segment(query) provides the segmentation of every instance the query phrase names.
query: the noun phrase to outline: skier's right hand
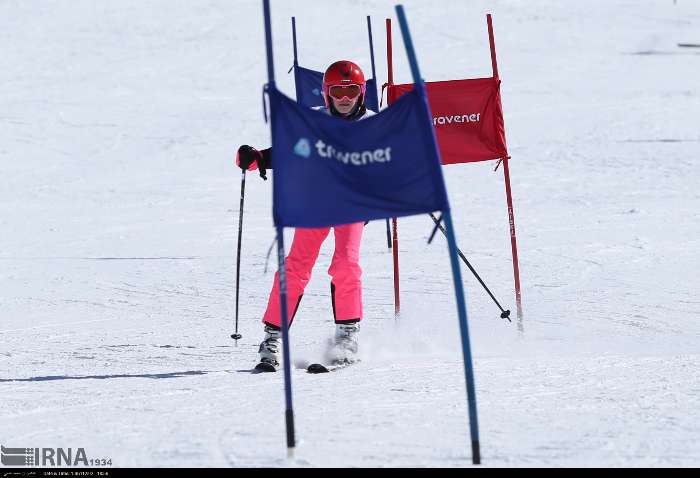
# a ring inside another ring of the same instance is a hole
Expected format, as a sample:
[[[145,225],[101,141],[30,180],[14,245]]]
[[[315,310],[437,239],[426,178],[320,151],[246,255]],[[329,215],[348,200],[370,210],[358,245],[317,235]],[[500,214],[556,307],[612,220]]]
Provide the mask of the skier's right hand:
[[[259,168],[261,177],[266,180],[266,171],[262,162],[264,154],[251,146],[247,145],[241,145],[238,150],[236,159],[236,163],[243,171],[253,171]]]
[[[244,170],[252,171],[257,169],[257,160],[262,157],[261,153],[254,148],[248,145],[243,145],[239,147],[237,154],[236,161],[237,166]]]

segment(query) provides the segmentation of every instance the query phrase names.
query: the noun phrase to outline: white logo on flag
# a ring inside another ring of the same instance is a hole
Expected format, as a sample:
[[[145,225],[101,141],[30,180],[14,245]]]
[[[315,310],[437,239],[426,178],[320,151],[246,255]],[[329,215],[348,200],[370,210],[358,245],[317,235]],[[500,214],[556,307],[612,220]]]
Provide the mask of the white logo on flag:
[[[434,126],[456,123],[461,123],[480,122],[481,118],[481,113],[476,113],[474,114],[463,114],[459,115],[439,116],[433,118]]]
[[[370,165],[374,163],[386,163],[391,161],[392,157],[392,147],[381,148],[374,150],[370,150],[349,152],[337,150],[334,146],[326,144],[322,140],[318,140],[315,144],[318,156],[325,159],[334,159],[347,165],[358,166],[363,166]]]
[[[309,141],[305,138],[301,138],[297,143],[294,148],[294,153],[299,156],[301,156],[305,158],[309,158],[311,154],[311,146]]]

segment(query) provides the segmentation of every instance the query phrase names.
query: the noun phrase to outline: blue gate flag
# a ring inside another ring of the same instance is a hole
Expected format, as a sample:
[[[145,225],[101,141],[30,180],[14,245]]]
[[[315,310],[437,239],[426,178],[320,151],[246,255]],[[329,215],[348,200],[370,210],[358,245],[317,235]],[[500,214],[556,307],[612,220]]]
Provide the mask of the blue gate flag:
[[[301,105],[310,108],[321,106],[325,106],[324,100],[322,94],[322,84],[324,73],[304,68],[296,65],[294,68],[296,94],[297,102]]]
[[[322,94],[322,86],[324,73],[294,65],[295,85],[297,102],[303,106],[310,108],[321,106],[326,106]],[[379,112],[377,88],[375,79],[368,79],[366,86],[366,93],[365,104],[368,109],[374,112]]]
[[[365,104],[366,108],[374,112],[379,112],[379,102],[378,98],[376,80],[373,78],[366,81],[366,93]]]
[[[288,98],[274,87],[269,87],[269,93],[272,116],[272,166],[274,171],[273,214],[276,227],[318,228],[387,218],[400,217],[445,210],[449,208],[440,162],[433,138],[432,126],[427,109],[427,102],[420,88],[408,93],[386,110],[365,120],[353,122],[336,118],[322,112],[311,110]]]

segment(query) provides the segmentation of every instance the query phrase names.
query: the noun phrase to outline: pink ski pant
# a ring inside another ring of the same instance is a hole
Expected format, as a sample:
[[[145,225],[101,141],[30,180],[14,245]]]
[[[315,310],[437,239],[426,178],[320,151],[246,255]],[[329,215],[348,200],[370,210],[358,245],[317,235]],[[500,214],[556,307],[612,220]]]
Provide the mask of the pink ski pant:
[[[364,223],[334,226],[335,250],[328,272],[332,279],[332,294],[333,308],[336,322],[342,322],[362,320],[361,268],[359,264],[360,243],[364,227]],[[313,267],[318,257],[321,246],[330,233],[331,228],[308,229],[296,228],[290,252],[286,259],[288,317],[291,324],[305,289],[311,277]],[[273,289],[270,294],[267,308],[263,318],[264,323],[280,327],[281,323],[279,288],[279,273],[275,273]]]

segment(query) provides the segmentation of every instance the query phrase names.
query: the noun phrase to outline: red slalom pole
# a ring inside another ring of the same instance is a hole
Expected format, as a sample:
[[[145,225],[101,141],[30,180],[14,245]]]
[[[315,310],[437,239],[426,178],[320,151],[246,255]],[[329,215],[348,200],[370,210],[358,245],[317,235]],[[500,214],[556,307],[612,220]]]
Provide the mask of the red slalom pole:
[[[388,84],[393,86],[393,57],[392,34],[392,30],[391,19],[386,19],[387,46],[387,53],[388,75]]]
[[[523,315],[519,265],[515,224],[511,187],[509,167],[509,157],[502,158],[506,193],[511,242],[516,300],[517,314],[519,320],[522,321]],[[487,14],[487,22],[491,55],[493,75],[494,79],[499,79],[499,74],[498,69],[492,18],[491,14]]]
[[[487,14],[487,22],[490,48],[492,64],[493,76],[494,78],[499,79],[499,75],[497,63],[495,44],[495,39],[493,31],[492,17],[491,14]]]
[[[393,256],[394,288],[395,310],[395,318],[400,318],[400,286],[399,279],[400,275],[399,270],[398,228],[397,218],[392,218],[392,224],[393,238],[392,242]],[[392,30],[391,19],[386,19],[387,47],[388,82],[388,85],[393,85],[393,57]],[[389,100],[387,96],[387,104]]]
[[[517,315],[519,320],[522,320],[523,316],[519,265],[516,234],[515,223],[510,180],[509,165],[509,159],[504,157],[503,164],[507,200],[510,231],[514,273],[514,278],[516,298]]]
[[[399,318],[400,314],[400,298],[399,275],[399,258],[398,241],[397,220],[395,217],[392,222],[393,224],[393,253],[394,275],[394,287],[395,309],[395,318]]]

